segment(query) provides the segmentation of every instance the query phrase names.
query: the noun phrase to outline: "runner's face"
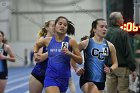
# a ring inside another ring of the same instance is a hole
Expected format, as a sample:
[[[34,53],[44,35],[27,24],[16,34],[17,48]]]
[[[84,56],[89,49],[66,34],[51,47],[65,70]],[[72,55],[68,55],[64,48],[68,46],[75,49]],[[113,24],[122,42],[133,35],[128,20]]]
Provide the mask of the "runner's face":
[[[54,21],[50,21],[49,26],[50,27],[47,27],[49,32],[50,32],[51,35],[54,35],[54,30],[55,22]]]
[[[95,35],[100,36],[98,37],[104,38],[106,34],[107,29],[107,25],[106,21],[102,20],[100,20],[97,22],[97,26],[95,30],[94,28],[95,34]]]
[[[63,18],[60,18],[56,24],[55,29],[56,32],[60,34],[66,34],[68,26],[67,20]]]

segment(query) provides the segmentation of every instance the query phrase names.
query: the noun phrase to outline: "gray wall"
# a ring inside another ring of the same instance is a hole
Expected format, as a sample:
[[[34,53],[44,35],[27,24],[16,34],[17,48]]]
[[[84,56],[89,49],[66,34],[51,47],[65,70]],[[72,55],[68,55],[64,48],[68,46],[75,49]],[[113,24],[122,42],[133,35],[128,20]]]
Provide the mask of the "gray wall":
[[[26,48],[30,51],[33,46],[35,42],[38,31],[40,30],[45,21],[55,19],[59,16],[65,16],[75,24],[76,32],[75,38],[78,42],[83,35],[89,35],[89,32],[91,28],[91,24],[94,19],[99,18],[105,18],[105,0],[8,0],[6,1],[10,4],[6,6],[7,10],[8,12],[9,10],[10,15],[7,19],[9,20],[5,29],[0,29],[6,31],[6,37],[7,35],[10,42],[10,44],[14,50],[14,53],[19,56],[23,58],[24,58],[24,49]],[[23,65],[23,62],[20,61],[17,56],[17,61],[16,65]],[[13,64],[10,63],[10,66],[15,66],[15,64],[11,63]],[[9,15],[8,13],[5,15]]]
[[[55,19],[59,16],[65,16],[75,24],[76,32],[76,39],[82,38],[81,37],[81,36],[90,34],[88,33],[92,22],[95,19],[99,17],[103,17],[103,9],[102,0],[13,0],[12,5],[13,6],[11,10],[12,10],[12,14],[11,25],[12,23],[11,29],[12,33],[11,38],[12,41],[34,41],[36,37],[36,33],[40,30],[40,28],[43,24],[45,20]],[[86,34],[84,34],[80,32],[84,32]],[[32,36],[32,37],[30,36],[31,34]],[[25,37],[26,35],[26,39]]]

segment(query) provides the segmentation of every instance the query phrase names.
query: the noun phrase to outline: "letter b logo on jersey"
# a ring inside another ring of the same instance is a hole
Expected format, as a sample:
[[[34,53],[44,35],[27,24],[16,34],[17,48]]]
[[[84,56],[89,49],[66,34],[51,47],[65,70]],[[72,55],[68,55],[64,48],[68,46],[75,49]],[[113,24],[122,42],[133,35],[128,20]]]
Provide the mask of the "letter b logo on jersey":
[[[61,49],[66,48],[68,48],[68,42],[62,42],[62,44]]]

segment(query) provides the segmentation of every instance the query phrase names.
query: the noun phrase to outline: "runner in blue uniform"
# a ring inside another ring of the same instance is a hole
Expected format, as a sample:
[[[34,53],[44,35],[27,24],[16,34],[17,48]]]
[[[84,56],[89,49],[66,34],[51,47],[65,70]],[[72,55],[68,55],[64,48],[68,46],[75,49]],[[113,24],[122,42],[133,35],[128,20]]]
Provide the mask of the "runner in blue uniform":
[[[48,61],[47,56],[47,52],[46,54],[47,50],[47,47],[46,46],[42,48],[38,51],[40,52],[35,55],[35,61],[37,62],[31,73],[29,84],[29,89],[30,93],[42,93],[44,84],[45,74],[46,69],[47,65],[47,59]],[[39,35],[38,39],[42,39],[44,38],[51,37],[54,33],[54,22],[55,21],[51,20],[47,22],[45,22],[45,25],[39,33]]]
[[[8,73],[7,60],[13,62],[15,62],[15,57],[10,46],[8,45],[6,39],[4,38],[4,34],[1,30],[0,33],[0,93],[4,93],[4,92],[6,85],[8,77]]]
[[[69,24],[70,20],[69,22],[68,19],[62,16],[59,16],[55,21],[55,35],[51,38],[46,38],[37,42],[34,48],[34,51],[35,53],[38,52],[39,48],[44,47],[42,46],[47,46],[48,50],[48,65],[46,70],[45,81],[44,80],[45,92],[48,93],[65,93],[68,87],[69,79],[71,77],[70,66],[70,60],[71,58],[76,62],[79,64],[82,64],[83,60],[82,61],[82,57],[78,48],[78,46],[77,42],[73,39],[72,39],[65,35],[68,34],[74,34],[73,31],[73,30]]]
[[[77,72],[78,75],[81,75],[80,80],[80,87],[84,93],[103,93],[104,87],[105,87],[106,73],[109,73],[117,68],[118,66],[116,55],[116,51],[114,45],[103,38],[105,37],[107,28],[106,27],[107,25],[104,19],[95,19],[97,20],[93,21],[92,26],[90,33],[90,38],[83,41],[79,44],[79,49],[82,50],[84,49],[84,58],[85,56],[84,68],[78,69]],[[110,67],[108,67],[108,60],[112,60],[113,65]]]

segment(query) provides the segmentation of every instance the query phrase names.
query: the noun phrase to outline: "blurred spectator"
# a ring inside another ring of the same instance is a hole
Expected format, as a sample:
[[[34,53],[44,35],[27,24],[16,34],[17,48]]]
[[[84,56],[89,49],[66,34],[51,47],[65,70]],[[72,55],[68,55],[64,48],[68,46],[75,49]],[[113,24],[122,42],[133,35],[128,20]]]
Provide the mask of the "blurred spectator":
[[[27,66],[28,62],[28,49],[26,47],[24,50],[24,66]]]
[[[140,93],[140,34],[136,34],[134,37],[134,50],[136,63],[137,65],[136,64],[137,68],[136,66],[137,69],[136,69],[138,76],[138,80],[139,82],[137,84],[137,89],[139,90],[135,90],[139,93]]]
[[[131,71],[132,73],[132,75],[133,81],[136,77],[135,68],[136,70],[135,61],[133,55],[132,50],[129,39],[129,36],[127,32],[122,30],[120,27],[122,25],[123,25],[124,20],[122,14],[119,12],[112,12],[109,17],[109,26],[108,31],[106,37],[107,40],[114,44],[115,48],[116,48],[116,52],[118,61],[118,69],[117,69],[111,73],[109,74],[107,74],[107,78],[106,82],[107,86],[107,93],[128,93],[129,87],[129,75]],[[109,62],[108,65],[111,66],[111,62]]]
[[[34,59],[33,61],[34,53],[33,49],[31,49],[30,52],[30,66],[33,66],[33,63]]]
[[[89,36],[86,35],[82,37],[81,40],[82,41],[90,38],[89,37]]]

